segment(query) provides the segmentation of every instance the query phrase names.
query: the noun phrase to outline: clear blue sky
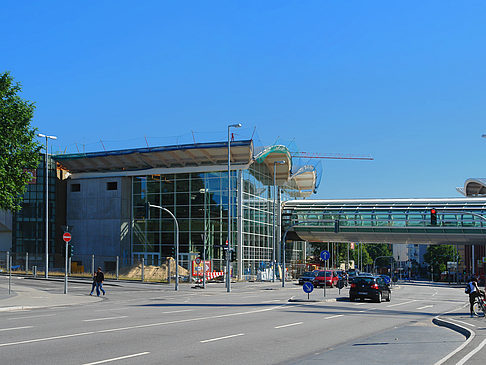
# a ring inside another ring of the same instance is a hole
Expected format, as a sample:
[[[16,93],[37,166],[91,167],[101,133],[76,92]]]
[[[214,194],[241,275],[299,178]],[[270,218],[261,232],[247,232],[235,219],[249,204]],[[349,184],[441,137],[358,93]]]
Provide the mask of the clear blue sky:
[[[54,150],[75,152],[83,144],[90,150],[101,150],[100,138],[108,148],[140,147],[146,135],[151,143],[166,144],[175,142],[177,136],[191,136],[193,130],[197,138],[224,140],[228,122],[240,121],[244,126],[239,137],[250,137],[255,127],[259,139],[265,144],[294,139],[301,152],[371,154],[375,161],[323,161],[323,177],[317,198],[389,197],[459,197],[455,189],[469,177],[483,177],[486,139],[480,137],[486,130],[486,2],[482,1],[219,1],[78,1],[6,1],[2,2],[1,13],[0,72],[8,69],[23,86],[23,97],[36,102],[37,108],[33,124],[40,132],[57,135]]]

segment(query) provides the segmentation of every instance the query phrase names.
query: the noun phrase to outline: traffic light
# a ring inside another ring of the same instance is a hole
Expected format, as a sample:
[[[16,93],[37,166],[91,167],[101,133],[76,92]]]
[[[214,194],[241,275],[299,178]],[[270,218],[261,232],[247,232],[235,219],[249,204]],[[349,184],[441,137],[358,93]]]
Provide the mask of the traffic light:
[[[430,216],[431,220],[430,222],[431,226],[437,226],[437,212],[435,208],[434,208],[430,210]]]
[[[150,219],[150,204],[151,203],[147,202],[144,204],[145,210],[145,219]]]
[[[236,250],[230,250],[230,261],[232,262],[236,261]]]
[[[74,247],[71,243],[71,245],[69,245],[69,257],[73,257],[74,255]]]
[[[334,233],[337,233],[335,234],[339,233],[340,227],[340,225],[339,220],[335,220],[334,223]]]

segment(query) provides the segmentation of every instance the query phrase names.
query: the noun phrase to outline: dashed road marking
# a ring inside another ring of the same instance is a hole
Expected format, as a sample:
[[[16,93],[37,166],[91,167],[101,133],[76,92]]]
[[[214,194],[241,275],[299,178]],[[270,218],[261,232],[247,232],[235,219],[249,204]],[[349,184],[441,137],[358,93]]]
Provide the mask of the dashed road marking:
[[[211,339],[205,340],[200,341],[200,343],[206,343],[221,340],[236,337],[245,335],[242,333],[239,334],[237,334],[225,336]]]
[[[278,326],[274,327],[276,329],[285,328],[287,327],[299,325],[303,323],[304,322],[295,322],[297,323],[292,323]]]

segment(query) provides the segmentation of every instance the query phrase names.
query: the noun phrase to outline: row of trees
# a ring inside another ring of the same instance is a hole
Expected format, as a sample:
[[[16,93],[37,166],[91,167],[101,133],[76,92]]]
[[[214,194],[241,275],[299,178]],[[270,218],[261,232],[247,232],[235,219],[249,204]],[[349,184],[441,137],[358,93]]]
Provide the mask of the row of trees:
[[[353,250],[349,250],[349,259],[356,263],[362,260],[362,266],[373,265],[376,258],[376,267],[389,266],[390,258],[378,258],[383,256],[388,257],[392,256],[392,251],[390,245],[386,244],[361,244]],[[447,271],[447,262],[456,260],[453,245],[429,245],[424,256],[424,261],[429,267],[429,272],[432,272],[436,278],[442,272]],[[330,243],[329,245],[335,245],[334,254],[331,259],[330,265],[335,268],[342,262],[347,262],[348,243]],[[313,251],[312,253],[317,263],[319,262],[319,255],[322,250],[328,250],[328,243],[312,243]]]

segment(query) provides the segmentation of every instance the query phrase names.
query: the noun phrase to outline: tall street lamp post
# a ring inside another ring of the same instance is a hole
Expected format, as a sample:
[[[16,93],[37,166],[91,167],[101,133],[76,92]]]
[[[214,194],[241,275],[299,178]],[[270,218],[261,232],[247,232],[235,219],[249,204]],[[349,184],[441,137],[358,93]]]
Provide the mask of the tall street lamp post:
[[[274,191],[273,198],[273,232],[272,253],[272,282],[275,282],[275,265],[276,257],[275,253],[276,247],[276,221],[275,212],[276,198],[278,187],[277,189],[276,182],[276,165],[279,164],[285,164],[285,160],[281,160],[279,161],[275,161],[273,164],[274,169],[273,170]]]
[[[45,199],[45,278],[48,278],[49,251],[49,225],[48,218],[49,220],[48,201],[49,194],[48,173],[48,139],[56,140],[58,138],[55,136],[51,136],[38,133],[37,137],[45,138],[45,192],[46,190]]]
[[[227,292],[231,291],[230,284],[231,286],[231,272],[230,268],[231,260],[230,262],[231,234],[231,199],[232,201],[231,192],[231,159],[230,146],[231,142],[230,135],[230,128],[240,128],[242,125],[239,123],[233,124],[227,126],[228,134],[228,240],[226,254],[226,267],[227,271],[226,276],[226,284]]]

